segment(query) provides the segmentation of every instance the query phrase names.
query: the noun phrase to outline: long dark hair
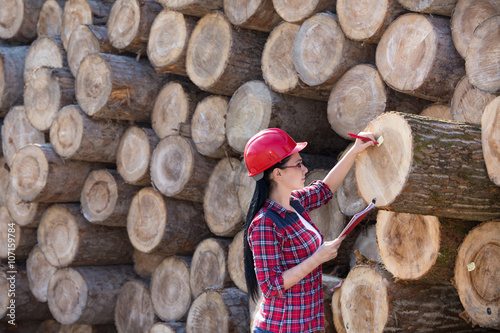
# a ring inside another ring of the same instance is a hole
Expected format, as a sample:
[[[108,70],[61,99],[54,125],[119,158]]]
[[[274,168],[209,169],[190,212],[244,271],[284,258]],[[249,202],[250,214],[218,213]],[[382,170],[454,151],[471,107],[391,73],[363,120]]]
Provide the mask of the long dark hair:
[[[249,227],[256,215],[263,206],[268,196],[272,183],[270,176],[273,169],[282,167],[291,158],[289,156],[271,167],[264,171],[264,176],[256,182],[255,190],[245,219],[244,238],[244,266],[246,283],[248,294],[254,301],[258,301],[259,291],[259,287],[256,276],[252,250],[251,249],[248,240],[248,233]]]

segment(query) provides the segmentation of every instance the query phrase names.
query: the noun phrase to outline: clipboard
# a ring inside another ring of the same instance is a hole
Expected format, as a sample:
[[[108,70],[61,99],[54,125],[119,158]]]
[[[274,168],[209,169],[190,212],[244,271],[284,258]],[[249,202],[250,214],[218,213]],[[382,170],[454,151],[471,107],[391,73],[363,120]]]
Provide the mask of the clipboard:
[[[376,199],[373,199],[371,203],[362,211],[354,215],[346,226],[342,231],[339,236],[340,237],[347,236],[375,206]]]

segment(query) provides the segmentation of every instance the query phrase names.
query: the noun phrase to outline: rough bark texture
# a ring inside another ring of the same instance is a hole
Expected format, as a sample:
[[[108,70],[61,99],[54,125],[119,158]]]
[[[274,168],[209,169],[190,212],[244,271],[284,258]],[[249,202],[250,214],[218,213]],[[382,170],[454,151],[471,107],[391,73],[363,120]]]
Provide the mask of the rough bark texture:
[[[223,10],[223,0],[160,0],[159,2],[164,8],[180,12],[189,15],[201,17],[215,10]]]
[[[44,0],[16,0],[12,1],[7,1],[2,3],[2,9],[3,13],[0,18],[0,39],[10,40],[23,43],[30,42],[36,38],[37,34],[36,28],[40,12],[44,2]]]
[[[151,299],[151,293],[146,283],[141,280],[135,279],[126,282],[121,288],[118,294],[114,308],[114,322],[118,332],[124,333],[149,332],[155,321],[155,313]]]
[[[19,46],[15,47],[0,47],[0,116],[4,118],[12,106],[23,104],[23,95],[24,81],[23,74],[25,58],[29,47],[27,46]]]
[[[276,11],[285,21],[299,23],[312,16],[317,13],[325,11],[335,12],[337,0],[273,0],[274,7]]]
[[[481,118],[487,104],[497,96],[474,87],[470,82],[467,76],[464,76],[458,83],[455,89],[451,102],[451,106],[450,110],[453,121],[469,122],[467,123],[481,124]]]
[[[224,0],[224,13],[232,24],[248,29],[257,30],[268,32],[274,29],[282,20],[280,16],[276,13],[272,0]]]
[[[36,68],[41,67],[63,68],[68,66],[66,52],[63,48],[62,43],[59,36],[43,36],[36,39],[29,47],[27,51],[24,63],[24,70],[23,72],[24,82],[28,82],[29,77]]]

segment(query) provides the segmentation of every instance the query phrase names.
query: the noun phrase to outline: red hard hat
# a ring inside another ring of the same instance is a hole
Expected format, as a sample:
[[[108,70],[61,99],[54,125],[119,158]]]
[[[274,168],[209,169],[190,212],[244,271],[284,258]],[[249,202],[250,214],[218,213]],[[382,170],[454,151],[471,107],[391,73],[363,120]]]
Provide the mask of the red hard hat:
[[[289,156],[306,148],[307,142],[296,143],[287,133],[280,129],[276,128],[270,128],[261,131],[254,135],[247,143],[244,152],[244,160],[249,171],[248,176],[252,177],[260,173]]]

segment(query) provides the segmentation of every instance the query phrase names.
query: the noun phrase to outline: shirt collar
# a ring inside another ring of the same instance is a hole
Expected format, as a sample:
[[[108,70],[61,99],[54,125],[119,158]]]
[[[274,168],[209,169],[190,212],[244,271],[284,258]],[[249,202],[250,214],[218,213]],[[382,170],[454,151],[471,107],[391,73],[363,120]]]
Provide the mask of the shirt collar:
[[[266,199],[266,205],[267,205],[269,209],[271,209],[277,213],[284,219],[286,214],[288,213],[292,213],[296,215],[293,211],[289,211],[279,204],[270,199]],[[305,209],[300,205],[300,201],[296,198],[292,196],[290,198],[290,204],[298,213],[302,213]]]

